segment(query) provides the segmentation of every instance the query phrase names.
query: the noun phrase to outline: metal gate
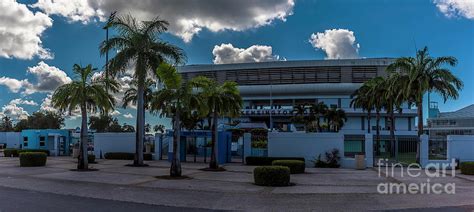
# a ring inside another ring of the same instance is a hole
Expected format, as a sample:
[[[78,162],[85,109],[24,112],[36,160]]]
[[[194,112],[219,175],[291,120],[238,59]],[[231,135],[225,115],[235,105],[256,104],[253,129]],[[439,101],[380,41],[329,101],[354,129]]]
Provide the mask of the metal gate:
[[[417,163],[416,159],[419,142],[418,137],[414,136],[396,136],[394,140],[387,136],[380,136],[380,140],[374,135],[374,164],[377,166],[407,166],[414,163]]]

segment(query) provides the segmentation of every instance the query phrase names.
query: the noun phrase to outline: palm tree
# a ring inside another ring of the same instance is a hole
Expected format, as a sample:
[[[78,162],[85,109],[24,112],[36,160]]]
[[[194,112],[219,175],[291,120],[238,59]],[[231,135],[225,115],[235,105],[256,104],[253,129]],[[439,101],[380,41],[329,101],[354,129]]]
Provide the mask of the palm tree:
[[[172,65],[162,63],[157,70],[157,74],[165,85],[163,89],[154,93],[150,103],[150,108],[152,112],[160,112],[160,116],[164,117],[164,116],[172,118],[173,132],[173,156],[170,171],[170,177],[177,177],[181,176],[181,167],[179,157],[180,130],[182,126],[181,117],[186,111],[191,111],[196,108],[199,109],[199,105],[201,105],[200,99],[193,91],[192,83],[184,83],[181,76]]]
[[[363,111],[367,111],[367,133],[371,133],[371,112],[372,112],[374,108],[373,106],[374,96],[370,95],[369,91],[371,86],[367,83],[365,83],[351,95],[351,100],[352,98],[350,105],[355,109],[360,107]]]
[[[133,63],[135,67],[133,76],[137,82],[137,116],[136,155],[134,161],[134,165],[139,166],[143,166],[143,152],[145,116],[144,96],[146,84],[147,75],[153,74],[160,64],[164,62],[172,62],[176,64],[180,64],[184,62],[185,58],[183,51],[177,47],[159,39],[157,36],[167,30],[168,22],[156,18],[151,21],[146,21],[140,22],[130,15],[116,17],[110,22],[108,26],[117,31],[117,35],[103,42],[100,46],[100,51],[102,55],[113,49],[119,52],[108,62],[107,67],[111,76],[116,76],[117,73],[125,71],[129,64]]]
[[[389,115],[391,121],[390,124],[390,137],[391,141],[390,150],[391,156],[393,156],[395,144],[395,123],[396,121],[395,116],[395,112],[397,111],[402,114],[402,105],[405,101],[409,104],[409,99],[404,98],[402,90],[403,90],[404,86],[401,82],[400,84],[401,77],[399,73],[391,73],[385,81],[385,95],[382,96],[385,100],[386,105],[384,106],[386,110]]]
[[[421,50],[417,51],[416,57],[403,57],[398,59],[392,64],[387,67],[387,70],[391,72],[401,72],[399,73],[408,77],[405,78],[406,87],[402,90],[406,98],[410,98],[413,94],[415,98],[413,100],[417,107],[418,123],[418,135],[423,135],[423,95],[427,92],[434,92],[440,94],[443,98],[445,102],[450,98],[457,99],[459,95],[458,92],[463,86],[463,82],[451,73],[451,72],[446,66],[454,67],[457,63],[457,59],[451,56],[435,57],[431,57],[428,52],[428,48],[426,46]]]
[[[242,106],[242,99],[239,92],[237,83],[233,82],[227,81],[222,84],[220,84],[213,80],[205,77],[196,77],[194,84],[202,91],[201,96],[204,102],[206,113],[210,117],[212,117],[212,123],[211,128],[212,134],[211,145],[211,158],[209,166],[210,169],[218,169],[217,150],[216,146],[218,141],[218,119],[223,116],[228,117],[236,117],[240,114]]]
[[[333,107],[330,108],[330,109],[326,111],[325,115],[327,120],[328,120],[329,130],[334,132],[338,132],[344,125],[344,124],[347,120],[347,117],[345,111],[339,108]]]
[[[320,117],[326,113],[327,113],[328,109],[327,105],[322,102],[317,103],[319,104],[311,104],[309,108],[309,115],[311,118],[309,119],[316,121],[316,125],[318,132],[321,132],[322,130],[320,124]]]
[[[78,79],[68,84],[63,85],[56,89],[52,97],[52,102],[53,106],[63,112],[67,111],[70,113],[79,108],[81,112],[82,120],[81,129],[80,152],[78,159],[78,164],[77,168],[80,170],[88,170],[87,149],[88,144],[87,113],[90,112],[96,113],[95,112],[99,111],[103,113],[113,109],[115,102],[114,97],[106,91],[106,80],[110,91],[116,91],[118,88],[118,84],[114,81],[103,79],[92,80],[91,78],[93,74],[97,69],[93,68],[90,64],[84,68],[77,64],[73,65],[73,70]]]

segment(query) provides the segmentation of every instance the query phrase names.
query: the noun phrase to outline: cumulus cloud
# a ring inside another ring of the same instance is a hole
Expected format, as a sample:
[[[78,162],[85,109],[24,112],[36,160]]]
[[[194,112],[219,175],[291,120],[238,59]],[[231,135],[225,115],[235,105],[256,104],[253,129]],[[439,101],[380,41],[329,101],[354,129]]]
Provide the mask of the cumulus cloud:
[[[121,114],[118,110],[115,110],[109,114],[112,116],[116,116]]]
[[[132,119],[134,116],[130,113],[126,113],[128,114],[124,114],[123,117],[128,119]]]
[[[451,18],[452,17],[463,17],[469,19],[474,19],[474,1],[472,0],[434,0],[434,2],[436,6],[439,10],[441,12],[446,16]]]
[[[31,85],[28,81],[27,79],[21,80],[16,79],[7,77],[0,77],[0,85],[4,85],[5,86],[12,92],[17,93],[23,88],[30,87]]]
[[[11,100],[9,104],[21,105],[25,105],[36,106],[39,104],[32,100],[26,100],[19,98]]]
[[[101,20],[105,20],[107,15],[114,11],[118,11],[125,14],[129,13],[142,20],[150,20],[158,15],[162,18],[170,22],[169,28],[172,33],[182,38],[186,42],[190,42],[191,38],[205,28],[213,32],[228,30],[239,31],[268,25],[277,20],[286,21],[287,16],[292,15],[292,11],[295,3],[294,0],[242,0],[238,1],[230,0],[209,0],[204,3],[200,1],[176,0],[157,0],[153,1],[133,0],[72,0],[72,4],[68,5],[71,0],[41,0],[34,6],[50,14],[56,14],[66,17],[72,21],[79,21],[85,23],[92,21],[96,17]]]
[[[98,18],[99,20],[104,21],[103,16],[105,15],[101,11],[93,8],[87,0],[38,0],[38,2],[30,6],[34,8],[39,8],[49,15],[60,15],[66,17],[69,21],[74,22],[81,22],[85,24]]]
[[[12,78],[6,77],[0,77],[0,85],[6,86],[11,92],[18,93],[21,89],[23,94],[27,95],[32,94],[38,92],[53,92],[56,88],[60,86],[72,82],[71,78],[69,78],[65,72],[54,66],[50,66],[42,61],[35,66],[28,68],[27,73],[35,76],[36,81],[34,84],[27,79],[20,80]]]
[[[271,46],[257,45],[253,45],[245,49],[243,48],[235,48],[231,43],[227,44],[215,45],[212,53],[214,56],[214,61],[213,59],[214,64],[242,63],[253,62],[260,62],[280,60],[279,55],[273,55]]]
[[[14,120],[25,119],[27,118],[29,114],[27,113],[29,112],[25,111],[23,107],[19,107],[19,106],[15,104],[10,102],[9,104],[3,106],[2,109],[0,113],[0,117],[8,116],[9,117],[13,118]]]
[[[346,29],[332,29],[330,30],[326,30],[322,33],[320,32],[312,34],[309,40],[313,47],[323,50],[327,55],[326,59],[345,59],[358,58],[359,56],[358,54],[360,46],[356,41],[354,34],[354,32]]]
[[[0,0],[0,57],[8,58],[31,59],[36,56],[42,59],[52,59],[53,55],[47,49],[42,46],[41,36],[46,29],[52,26],[52,19],[42,12],[33,12],[29,10],[25,4],[18,3],[16,0]]]
[[[42,61],[37,64],[37,66],[29,67],[27,72],[36,76],[36,84],[32,84],[31,88],[27,88],[25,92],[28,94],[36,92],[50,92],[54,91],[57,87],[72,82],[71,78],[69,78],[65,72],[54,66],[50,66]]]
[[[42,100],[42,102],[40,106],[40,111],[59,112],[58,111],[58,110],[52,106],[52,96],[53,95],[49,94]]]

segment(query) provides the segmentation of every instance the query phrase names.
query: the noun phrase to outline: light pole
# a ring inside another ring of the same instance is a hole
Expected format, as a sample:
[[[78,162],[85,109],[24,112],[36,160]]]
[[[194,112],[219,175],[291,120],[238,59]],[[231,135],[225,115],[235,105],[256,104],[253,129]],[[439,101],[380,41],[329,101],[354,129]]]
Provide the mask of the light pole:
[[[111,13],[108,20],[106,24],[103,28],[105,31],[106,29],[106,43],[108,42],[109,36],[109,28],[111,25],[111,24],[115,17],[116,13],[116,11],[115,11]],[[108,68],[108,63],[109,59],[108,56],[108,52],[107,50],[105,57],[106,55],[106,62],[105,66],[106,70],[105,71],[105,76],[107,80],[110,74]]]

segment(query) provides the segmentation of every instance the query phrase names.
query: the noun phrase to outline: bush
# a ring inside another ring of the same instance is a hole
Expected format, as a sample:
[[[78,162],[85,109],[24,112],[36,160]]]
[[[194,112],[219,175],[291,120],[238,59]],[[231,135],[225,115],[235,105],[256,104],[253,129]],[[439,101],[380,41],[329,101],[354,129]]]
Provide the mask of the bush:
[[[321,159],[321,155],[318,156],[316,160],[313,161],[313,162],[317,168],[339,168],[340,166],[339,162],[340,158],[339,155],[339,151],[338,149],[334,149],[330,152],[326,152],[325,155],[325,160]]]
[[[30,167],[45,166],[46,164],[47,158],[47,154],[42,152],[23,152],[19,154],[20,160],[20,166],[23,167]]]
[[[304,173],[305,171],[305,162],[304,162],[300,160],[275,160],[272,162],[272,166],[285,166],[289,168],[291,173],[291,174],[295,174]]]
[[[470,175],[474,175],[474,162],[461,162],[460,166],[461,172],[461,174]]]
[[[19,150],[17,149],[10,149],[6,148],[8,149],[4,149],[4,156],[7,157],[18,157],[19,155]]]
[[[109,152],[104,155],[105,160],[106,159],[115,160],[134,160],[135,153],[119,152]],[[147,153],[149,154],[144,154],[144,160],[152,160],[152,154],[151,154]]]
[[[95,163],[95,159],[96,159],[95,155],[89,154],[88,157],[88,163]]]
[[[18,153],[29,152],[37,152],[44,153],[48,156],[50,156],[50,152],[49,150],[39,149],[21,149],[23,150],[18,150]]]
[[[251,143],[251,147],[254,148],[263,148],[263,149],[267,148],[268,144],[269,143],[265,140],[258,140],[256,141],[252,141]]]
[[[290,182],[290,170],[288,167],[282,166],[261,166],[255,168],[253,174],[254,172],[254,181],[256,185],[267,186],[288,186]]]
[[[274,160],[299,160],[304,162],[305,160],[304,158],[300,157],[267,157],[253,156],[250,156],[246,157],[246,164],[249,165],[266,166],[270,166]]]

